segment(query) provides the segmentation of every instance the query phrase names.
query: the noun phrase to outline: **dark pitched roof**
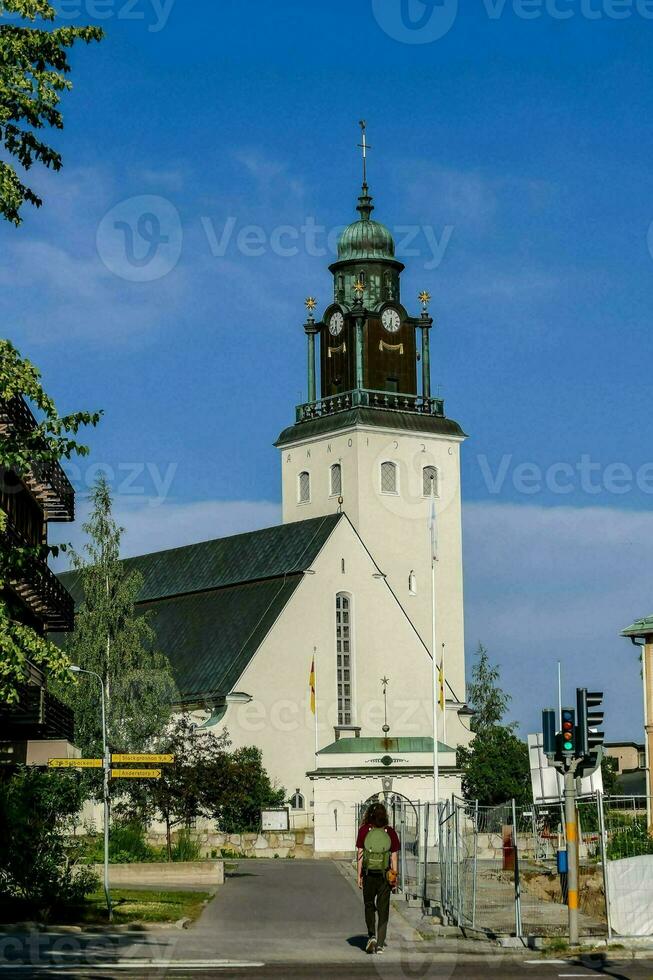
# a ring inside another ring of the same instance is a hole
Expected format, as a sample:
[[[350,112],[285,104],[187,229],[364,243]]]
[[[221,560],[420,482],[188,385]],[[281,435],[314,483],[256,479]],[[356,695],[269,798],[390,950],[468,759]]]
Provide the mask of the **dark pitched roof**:
[[[357,424],[391,428],[406,431],[437,433],[462,438],[467,436],[458,423],[448,418],[374,408],[358,407],[352,409],[297,423],[283,430],[275,444],[278,448],[301,439],[329,432],[353,427]]]
[[[258,531],[245,533],[127,559],[123,563],[127,571],[138,570],[143,577],[143,585],[138,602],[146,602],[172,596],[217,589],[237,584],[301,572],[308,568],[342,515],[334,514],[305,521],[274,526]],[[65,572],[60,577],[77,602],[81,601],[81,575],[77,572]]]
[[[229,693],[301,581],[303,572],[309,568],[343,515],[335,514],[300,522],[292,523],[125,560],[126,570],[137,569],[143,576],[143,586],[138,599],[138,611],[150,613],[158,647],[170,659],[180,693],[180,702],[189,704],[221,696]],[[71,571],[60,576],[78,601],[82,600],[80,574]]]

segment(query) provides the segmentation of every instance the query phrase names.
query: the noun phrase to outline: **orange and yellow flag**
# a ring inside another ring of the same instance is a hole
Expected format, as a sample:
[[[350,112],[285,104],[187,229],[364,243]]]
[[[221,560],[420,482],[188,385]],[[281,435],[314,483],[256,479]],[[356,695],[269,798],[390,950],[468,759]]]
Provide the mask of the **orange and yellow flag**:
[[[439,688],[439,695],[438,699],[441,710],[444,711],[445,709],[445,696],[444,677],[443,664],[438,668]]]
[[[316,711],[316,689],[315,685],[316,681],[315,670],[315,658],[313,658],[309,677],[310,697],[310,705],[312,713],[315,715]]]

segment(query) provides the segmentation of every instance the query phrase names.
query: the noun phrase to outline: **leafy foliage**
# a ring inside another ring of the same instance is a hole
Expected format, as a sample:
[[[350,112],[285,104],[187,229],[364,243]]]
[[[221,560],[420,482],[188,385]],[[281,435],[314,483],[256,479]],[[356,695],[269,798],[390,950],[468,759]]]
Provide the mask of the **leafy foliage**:
[[[97,27],[59,27],[49,30],[34,25],[38,22],[53,22],[57,11],[47,0],[0,0],[0,17],[17,16],[31,24],[0,23],[0,144],[23,171],[27,171],[37,162],[58,172],[62,167],[61,155],[48,145],[39,134],[45,127],[63,129],[63,119],[59,106],[62,94],[73,87],[68,77],[70,70],[68,51],[78,40],[87,43],[101,40],[104,31]],[[21,209],[25,201],[39,208],[42,202],[38,195],[21,180],[14,165],[0,160],[0,215],[16,225],[21,223]]]
[[[173,859],[172,831],[179,826],[188,828],[193,820],[199,817],[214,819],[219,829],[230,834],[258,830],[260,823],[260,810],[268,806],[281,806],[285,799],[285,790],[274,788],[262,763],[262,754],[258,748],[246,747],[231,752],[227,730],[217,733],[197,727],[189,714],[176,716],[166,735],[157,742],[156,751],[174,754],[176,763],[163,766],[161,779],[133,783],[125,788],[130,800],[117,804],[122,813],[145,824],[159,818],[166,824],[168,856]]]
[[[514,798],[518,805],[526,805],[532,802],[528,748],[508,727],[498,725],[487,728],[476,736],[471,748],[459,747],[457,761],[463,773],[462,782],[463,796],[468,800],[478,800],[483,805],[497,805]]]
[[[283,806],[286,796],[285,789],[273,787],[267,772],[263,767],[261,750],[256,747],[244,747],[232,753],[227,776],[227,787],[221,796],[214,795],[212,803],[213,816],[216,818],[219,829],[227,833],[241,833],[259,829],[260,821],[260,809],[267,807]]]
[[[472,680],[468,687],[469,701],[476,713],[471,724],[475,737],[470,747],[458,747],[457,763],[462,772],[462,784],[463,794],[467,800],[477,800],[484,805],[496,805],[514,798],[519,805],[532,803],[528,746],[515,735],[516,724],[501,725],[511,697],[499,687],[500,675],[499,667],[491,663],[487,649],[480,643],[472,670]]]
[[[80,575],[84,598],[75,618],[75,630],[66,638],[65,651],[70,660],[82,668],[97,673],[103,680],[107,695],[107,728],[111,750],[119,752],[144,751],[167,725],[176,693],[176,688],[168,659],[155,649],[155,634],[147,616],[135,614],[135,603],[143,583],[140,573],[126,570],[120,559],[121,530],[112,517],[112,498],[106,479],[102,476],[91,491],[92,514],[82,528],[88,536],[84,557],[73,552],[73,565]],[[102,754],[102,734],[99,707],[99,685],[83,675],[75,685],[68,685],[58,694],[76,713],[76,743],[86,755]]]
[[[602,758],[601,769],[603,780],[603,794],[608,797],[618,795],[619,789],[618,761],[614,758],[606,755]]]
[[[78,859],[74,839],[68,834],[84,800],[83,783],[77,774],[40,771],[36,768],[20,767],[14,772],[1,772],[0,777],[0,898],[15,901],[45,916],[56,906],[78,902],[97,885],[97,878],[87,869],[74,869]]]
[[[89,449],[75,438],[82,427],[97,425],[101,413],[79,412],[63,416],[59,415],[54,402],[44,391],[38,369],[21,355],[9,340],[0,340],[0,400],[7,401],[23,398],[34,407],[39,417],[33,430],[12,430],[4,432],[0,445],[0,477],[5,478],[10,473],[24,474],[40,464],[87,455]],[[3,589],[4,583],[19,577],[22,568],[35,558],[44,561],[59,549],[45,545],[37,547],[13,544],[9,548],[5,545],[0,551],[0,702],[13,703],[19,699],[19,685],[25,678],[30,661],[47,673],[63,682],[67,675],[67,659],[58,648],[29,626],[22,623]],[[0,508],[0,536],[6,528],[8,515]]]
[[[609,860],[615,860],[643,855],[653,854],[653,838],[648,833],[645,817],[640,817],[633,820],[626,826],[614,832],[609,839],[607,850],[607,856]]]
[[[490,661],[487,649],[480,642],[476,654],[477,659],[472,668],[472,679],[468,687],[468,699],[475,712],[471,725],[471,730],[477,733],[496,725],[500,724],[511,701],[511,696],[499,688],[500,669],[498,665],[493,665]],[[507,727],[514,731],[514,724]]]

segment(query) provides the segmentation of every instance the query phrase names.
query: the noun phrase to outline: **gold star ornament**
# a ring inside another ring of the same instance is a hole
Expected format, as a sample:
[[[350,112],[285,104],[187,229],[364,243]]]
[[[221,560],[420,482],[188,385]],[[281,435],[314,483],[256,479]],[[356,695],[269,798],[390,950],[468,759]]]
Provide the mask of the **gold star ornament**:
[[[431,299],[431,294],[427,291],[423,291],[419,294],[418,298],[425,308],[427,307]]]
[[[305,299],[305,306],[309,312],[313,312],[317,305],[317,302],[315,298],[310,296]]]
[[[364,289],[365,289],[364,285],[361,281],[357,281],[353,286],[354,290],[357,294],[361,295],[364,293]]]

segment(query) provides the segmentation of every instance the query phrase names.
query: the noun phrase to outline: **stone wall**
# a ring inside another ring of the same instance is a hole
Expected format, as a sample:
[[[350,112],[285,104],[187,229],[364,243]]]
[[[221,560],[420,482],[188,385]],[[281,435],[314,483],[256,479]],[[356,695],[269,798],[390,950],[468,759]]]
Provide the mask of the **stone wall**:
[[[314,836],[312,831],[299,830],[282,832],[270,832],[230,834],[198,830],[193,836],[200,844],[202,857],[206,859],[235,856],[250,858],[314,858]],[[148,839],[152,844],[160,846],[165,844],[165,835],[150,832]]]

